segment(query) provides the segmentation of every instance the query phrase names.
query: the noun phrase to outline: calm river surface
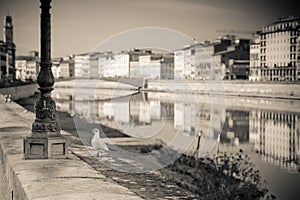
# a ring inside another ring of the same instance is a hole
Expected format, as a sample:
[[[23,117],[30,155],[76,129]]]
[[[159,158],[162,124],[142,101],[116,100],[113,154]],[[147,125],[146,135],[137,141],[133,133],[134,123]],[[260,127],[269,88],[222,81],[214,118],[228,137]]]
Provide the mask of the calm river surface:
[[[158,138],[169,144],[173,141],[174,134],[179,133],[187,136],[186,138],[193,138],[192,142],[186,150],[187,155],[196,151],[198,137],[200,133],[205,139],[205,135],[209,135],[217,142],[210,150],[210,154],[215,154],[219,151],[235,152],[241,149],[250,156],[257,169],[259,169],[263,178],[267,181],[267,186],[278,199],[292,199],[299,193],[300,179],[299,167],[300,163],[300,101],[294,100],[267,99],[244,97],[227,97],[224,105],[212,104],[210,95],[197,95],[152,92],[144,93],[136,93],[132,91],[103,89],[99,90],[84,89],[75,92],[69,88],[57,88],[51,93],[57,104],[57,110],[70,113],[75,118],[84,118],[91,123],[100,123],[119,130],[133,137]],[[216,133],[219,125],[223,125],[220,136]],[[201,145],[206,142],[201,140]]]

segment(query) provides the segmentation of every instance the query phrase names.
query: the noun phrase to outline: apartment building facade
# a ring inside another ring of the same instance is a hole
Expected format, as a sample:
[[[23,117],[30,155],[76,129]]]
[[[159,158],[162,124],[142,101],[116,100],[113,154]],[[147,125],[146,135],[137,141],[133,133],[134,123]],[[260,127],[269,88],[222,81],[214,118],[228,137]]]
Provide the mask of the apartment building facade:
[[[261,80],[266,81],[292,81],[299,80],[300,78],[299,62],[300,56],[300,44],[300,17],[289,16],[289,17],[280,19],[264,27],[260,33],[260,54],[261,76]]]
[[[255,39],[251,45],[250,46],[250,56],[249,73],[249,80],[252,81],[260,81],[261,77],[261,73],[260,56],[260,44],[259,39]]]

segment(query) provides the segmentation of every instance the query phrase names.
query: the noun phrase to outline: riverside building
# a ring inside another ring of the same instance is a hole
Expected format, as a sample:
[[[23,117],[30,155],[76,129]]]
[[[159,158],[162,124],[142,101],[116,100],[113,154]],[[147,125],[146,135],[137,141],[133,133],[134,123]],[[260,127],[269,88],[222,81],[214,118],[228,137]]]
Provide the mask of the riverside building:
[[[148,55],[140,55],[138,59],[138,61],[134,61],[130,62],[131,69],[130,72],[130,77],[133,78],[145,77],[150,79],[165,80],[170,79],[174,79],[174,56],[171,54],[150,54]]]
[[[254,40],[250,46],[250,57],[249,74],[249,80],[252,81],[259,81],[261,78],[261,74],[260,57],[260,45],[259,38],[258,38]]]
[[[211,42],[207,41],[200,43],[196,43],[177,50],[174,53],[174,63],[175,79],[199,80],[210,80],[208,79],[214,80],[218,75],[222,79],[248,79],[249,73],[249,49],[250,39],[239,39],[234,35],[226,35]]]
[[[17,56],[15,62],[15,75],[16,80],[20,80],[25,82],[28,81],[36,81],[39,71],[39,63],[40,61],[39,56],[37,51],[31,51],[30,50],[29,55],[21,56]]]
[[[82,53],[84,54],[79,54],[74,56],[74,60],[75,76],[77,78],[89,78],[90,76],[90,61],[89,59],[90,57],[88,53]]]
[[[52,73],[55,79],[67,79],[74,78],[75,76],[75,70],[74,55],[69,55],[71,56],[67,56],[60,58],[54,58],[52,61],[52,68],[51,66]]]
[[[13,41],[13,28],[12,17],[8,15],[7,15],[4,20],[4,41],[0,41],[0,63],[1,67],[0,74],[0,80],[4,80],[11,81],[15,80],[16,77],[15,72],[15,55],[16,47]]]
[[[264,27],[260,33],[260,56],[261,76],[261,80],[266,81],[294,81],[300,79],[300,65],[299,61],[300,57],[300,33],[299,35],[300,27],[300,17],[289,16],[289,17],[280,19]]]

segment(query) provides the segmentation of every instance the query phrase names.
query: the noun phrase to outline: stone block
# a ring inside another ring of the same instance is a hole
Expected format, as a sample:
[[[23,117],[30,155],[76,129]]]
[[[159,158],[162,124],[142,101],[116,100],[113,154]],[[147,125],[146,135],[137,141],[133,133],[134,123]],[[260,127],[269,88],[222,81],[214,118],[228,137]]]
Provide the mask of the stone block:
[[[24,159],[49,159],[54,158],[52,159],[59,158],[66,158],[67,156],[68,151],[68,147],[66,139],[63,137],[52,137],[44,138],[26,137],[23,142],[24,148]]]

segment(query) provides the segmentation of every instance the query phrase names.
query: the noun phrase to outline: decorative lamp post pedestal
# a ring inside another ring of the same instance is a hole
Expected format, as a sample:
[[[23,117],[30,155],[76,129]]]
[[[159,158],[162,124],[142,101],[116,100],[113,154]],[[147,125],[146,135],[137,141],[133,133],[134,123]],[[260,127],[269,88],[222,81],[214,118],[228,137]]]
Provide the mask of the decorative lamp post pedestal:
[[[56,106],[55,102],[51,97],[51,92],[53,89],[54,82],[54,78],[51,69],[52,65],[51,60],[51,40],[50,11],[51,5],[50,7],[51,0],[40,0],[41,4],[41,48],[41,54],[40,71],[38,76],[37,81],[41,95],[37,101],[35,105],[35,110],[36,118],[32,126],[32,132],[31,136],[24,138],[24,159],[37,159],[60,158],[66,158],[68,151],[68,147],[66,139],[60,134],[60,128],[57,122],[56,117]]]
[[[60,129],[55,117],[55,107],[56,109],[55,103],[50,96],[46,96],[50,93],[45,93],[40,87],[41,95],[40,99],[36,102],[35,109],[36,117],[35,121],[32,125],[32,132],[31,136],[24,138],[24,159],[37,159],[60,158],[66,158],[68,149],[68,146],[66,140],[60,133]]]
[[[64,138],[60,137],[54,138],[56,137],[42,138],[28,137],[24,139],[24,158],[27,159],[48,159],[53,158],[51,159],[62,158],[66,158],[67,156],[67,146],[66,141]]]

